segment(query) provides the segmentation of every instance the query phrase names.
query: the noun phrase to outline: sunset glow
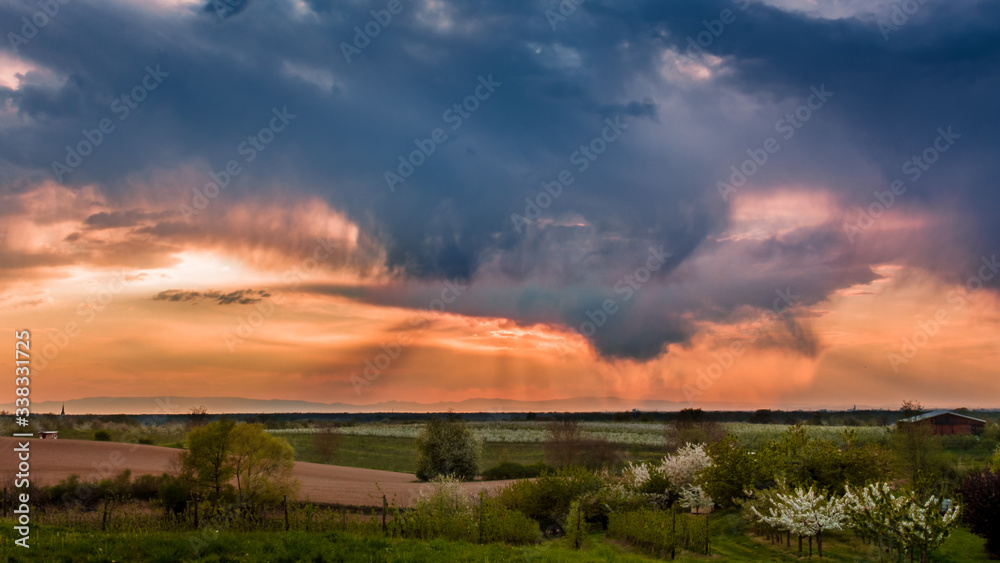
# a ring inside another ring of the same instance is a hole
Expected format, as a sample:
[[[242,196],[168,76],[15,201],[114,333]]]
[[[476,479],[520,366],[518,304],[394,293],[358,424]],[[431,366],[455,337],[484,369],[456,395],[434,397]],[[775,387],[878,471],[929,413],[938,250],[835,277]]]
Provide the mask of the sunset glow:
[[[370,405],[395,401],[432,404],[477,399],[545,400],[612,397],[676,408],[896,407],[905,398],[933,406],[995,407],[1000,391],[1000,318],[996,176],[996,59],[977,59],[960,49],[958,35],[922,36],[931,19],[916,18],[886,42],[867,11],[779,2],[752,3],[723,34],[694,54],[688,44],[715,7],[689,14],[659,5],[641,22],[625,22],[629,14],[586,12],[552,30],[540,8],[533,27],[514,28],[500,6],[473,11],[445,2],[416,2],[379,37],[346,61],[340,43],[351,40],[353,20],[307,1],[255,5],[221,20],[197,2],[164,0],[150,4],[80,3],[74,9],[129,33],[85,32],[62,14],[20,50],[0,52],[0,330],[31,329],[36,353],[32,400],[61,402],[90,397],[230,397]],[[990,33],[974,6],[940,16],[974,34]],[[75,165],[69,156],[104,119],[115,127]],[[836,56],[847,39],[878,53],[869,67]],[[754,20],[797,30],[775,44],[754,31]],[[137,87],[143,98],[124,118],[113,102]],[[902,72],[915,52],[923,56],[919,71]],[[177,38],[168,50],[146,33]],[[19,10],[7,5],[4,21],[19,21]],[[160,82],[142,81],[161,64]],[[807,68],[796,55],[824,60]],[[623,27],[640,26],[625,42]]]

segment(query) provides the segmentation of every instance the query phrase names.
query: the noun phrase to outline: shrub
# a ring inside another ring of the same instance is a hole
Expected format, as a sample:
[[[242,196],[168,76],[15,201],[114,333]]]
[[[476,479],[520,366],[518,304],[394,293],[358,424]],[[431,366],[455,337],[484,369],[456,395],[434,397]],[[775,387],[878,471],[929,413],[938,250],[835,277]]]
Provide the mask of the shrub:
[[[519,479],[536,478],[551,467],[542,462],[529,465],[524,465],[514,462],[504,462],[483,472],[482,476],[484,480]]]
[[[465,422],[459,419],[431,419],[417,438],[418,453],[416,475],[419,479],[427,481],[439,476],[453,476],[461,480],[472,480],[477,476],[481,453],[482,444]]]
[[[511,510],[516,510],[535,520],[544,527],[550,527],[555,524],[561,525],[571,503],[582,495],[600,490],[602,486],[601,480],[591,471],[581,468],[563,468],[555,472],[543,472],[536,480],[526,480],[514,482],[499,490],[496,498],[500,505]]]
[[[470,499],[461,486],[459,481],[453,477],[437,476],[431,481],[433,488],[431,493],[422,492],[413,509],[405,514],[405,523],[401,531],[404,536],[423,539],[442,538],[454,541],[464,540],[472,542],[477,535],[476,524],[473,518]]]
[[[977,472],[969,474],[964,480],[960,491],[964,502],[962,517],[963,522],[972,532],[986,540],[986,548],[991,558],[996,559],[1000,558],[1000,520],[997,516],[1000,512],[1000,472],[984,469]]]
[[[156,476],[145,474],[136,478],[131,485],[130,496],[135,499],[147,501],[157,497],[159,490],[159,480]]]
[[[164,474],[159,478],[157,498],[159,503],[168,513],[179,514],[183,512],[187,506],[188,501],[192,498],[191,487],[187,480],[181,477]]]
[[[410,538],[429,539],[440,538],[449,540],[485,543],[499,542],[518,545],[538,542],[541,536],[538,523],[517,511],[508,509],[494,498],[490,498],[483,492],[476,502],[462,489],[460,481],[453,478],[440,476],[431,481],[433,488],[430,492],[423,492],[412,509],[403,513],[397,509],[389,528],[390,534]]]
[[[103,429],[99,429],[94,434],[94,441],[110,441],[112,437],[110,431]]]
[[[504,507],[494,498],[484,498],[481,510],[482,523],[481,527],[482,541],[487,542],[501,542],[516,545],[535,543],[540,540],[541,532],[538,523],[518,511],[508,509]]]

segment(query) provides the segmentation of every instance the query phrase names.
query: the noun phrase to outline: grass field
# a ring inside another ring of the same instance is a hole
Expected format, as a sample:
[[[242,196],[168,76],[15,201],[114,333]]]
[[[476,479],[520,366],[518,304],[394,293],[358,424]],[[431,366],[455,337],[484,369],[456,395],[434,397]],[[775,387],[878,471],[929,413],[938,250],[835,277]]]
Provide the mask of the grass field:
[[[318,455],[313,446],[313,436],[319,429],[305,428],[271,430],[275,435],[282,436],[292,444],[297,460],[393,471],[413,472],[417,452],[414,440],[424,426],[420,424],[365,424],[337,428],[340,438],[339,450],[327,461]],[[483,441],[482,469],[487,469],[507,460],[527,465],[544,460],[543,442],[545,435],[544,423],[519,422],[502,424],[478,423],[471,425]],[[665,455],[667,446],[662,423],[615,423],[587,422],[580,424],[586,435],[605,437],[619,446],[625,460],[636,462],[658,460]],[[722,426],[750,447],[754,447],[787,431],[789,425],[728,423]],[[883,442],[888,438],[885,427],[806,426],[807,434],[839,442],[844,431],[854,431],[861,442]],[[976,457],[977,452],[970,452],[970,457]]]
[[[327,461],[317,454],[313,445],[311,434],[280,434],[294,447],[296,460],[355,467],[412,473],[415,469],[417,450],[414,438],[345,435],[341,436],[338,451]],[[500,443],[484,442],[482,456],[482,469],[487,469],[505,461],[529,464],[544,461],[543,445],[539,443]],[[634,446],[621,447],[629,460],[640,461],[660,459],[664,454],[664,447]]]
[[[514,547],[499,544],[477,545],[463,542],[403,540],[383,537],[362,537],[344,533],[304,532],[260,532],[238,533],[225,531],[130,533],[86,533],[63,528],[34,527],[31,551],[13,547],[13,522],[7,519],[0,530],[3,545],[0,561],[10,562],[57,561],[103,562],[119,561],[278,562],[324,561],[351,562],[383,562],[395,561],[418,562],[458,561],[477,562],[598,562],[613,561],[623,563],[658,561],[621,544],[606,539],[602,533],[589,534],[580,551],[571,549],[565,540],[548,540],[534,546]],[[712,557],[682,551],[677,561],[715,561],[738,562],[773,561],[801,561],[794,541],[791,547],[776,545],[747,535],[741,519],[731,511],[712,515]],[[986,561],[982,540],[960,529],[929,560],[940,563]],[[848,533],[828,535],[824,542],[824,558],[817,561],[878,561],[877,552]]]

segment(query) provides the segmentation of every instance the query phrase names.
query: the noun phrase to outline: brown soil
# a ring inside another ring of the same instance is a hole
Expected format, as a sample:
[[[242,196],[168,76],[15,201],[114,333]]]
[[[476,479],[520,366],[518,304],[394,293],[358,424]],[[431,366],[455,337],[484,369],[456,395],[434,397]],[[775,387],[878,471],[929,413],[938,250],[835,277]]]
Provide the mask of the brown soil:
[[[65,439],[53,440],[30,439],[30,479],[33,485],[53,485],[75,473],[84,481],[93,481],[111,477],[125,469],[130,469],[133,477],[143,474],[175,473],[178,468],[177,460],[180,450],[156,446]],[[301,482],[300,500],[356,506],[381,506],[383,493],[390,503],[410,507],[422,489],[429,487],[426,483],[417,482],[413,474],[302,462],[295,462],[294,476]],[[0,437],[0,480],[10,487],[19,461],[14,451],[16,438]],[[499,488],[511,481],[487,481],[462,484],[471,493]]]

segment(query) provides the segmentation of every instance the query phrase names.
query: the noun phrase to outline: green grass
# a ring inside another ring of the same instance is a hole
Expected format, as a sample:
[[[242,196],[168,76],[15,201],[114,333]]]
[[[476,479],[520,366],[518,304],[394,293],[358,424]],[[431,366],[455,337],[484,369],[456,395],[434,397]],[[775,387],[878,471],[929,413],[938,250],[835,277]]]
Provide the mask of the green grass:
[[[293,446],[296,460],[354,467],[411,473],[415,471],[417,452],[415,440],[411,438],[341,435],[338,450],[329,462],[320,458],[313,447],[312,434],[281,434]],[[484,443],[482,454],[482,470],[494,467],[504,461],[510,461],[526,465],[544,461],[543,443]],[[659,448],[631,446],[621,448],[625,459],[633,461],[648,461],[661,459],[665,453]]]
[[[221,562],[267,561],[272,562],[325,561],[351,562],[408,561],[570,562],[613,561],[623,563],[634,563],[658,561],[624,544],[606,539],[603,533],[590,534],[579,551],[570,549],[566,540],[550,540],[534,546],[476,545],[463,542],[404,540],[377,536],[365,537],[337,532],[227,532],[200,532],[96,533],[51,526],[33,526],[30,550],[12,546],[15,536],[12,520],[4,520],[0,525],[0,562],[54,561],[83,562],[139,561],[169,562],[178,561]],[[710,518],[712,557],[679,551],[677,561],[716,561],[735,562],[778,561],[804,561],[798,555],[796,538],[792,538],[792,546],[778,545],[747,535],[744,522],[734,510],[713,513]],[[930,560],[936,563],[986,561],[984,541],[959,528],[942,547],[931,554]],[[824,538],[824,558],[815,561],[878,561],[878,552],[847,532],[830,534]]]

